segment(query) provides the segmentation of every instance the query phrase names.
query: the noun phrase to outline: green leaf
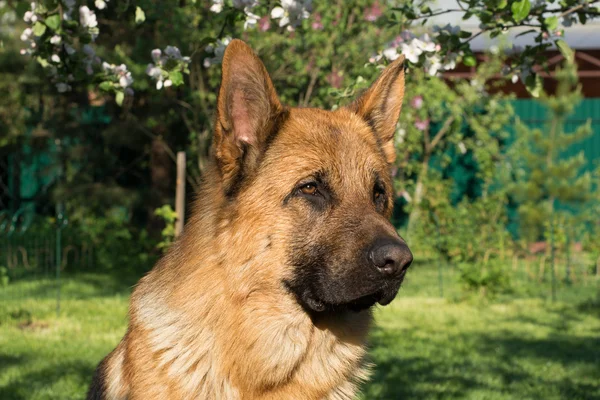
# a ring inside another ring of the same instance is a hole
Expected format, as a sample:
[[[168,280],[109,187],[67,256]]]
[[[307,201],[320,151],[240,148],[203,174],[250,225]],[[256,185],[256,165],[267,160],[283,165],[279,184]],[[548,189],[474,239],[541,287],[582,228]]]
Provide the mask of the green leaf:
[[[498,3],[498,9],[503,9],[507,6],[508,2],[507,0],[500,0]]]
[[[122,106],[122,105],[124,98],[124,92],[120,91],[116,93],[115,102],[116,100],[117,105]]]
[[[47,18],[46,18],[45,22],[48,27],[55,31],[59,28],[61,24],[61,20],[60,15],[56,14],[52,15]]]
[[[531,7],[530,0],[521,0],[513,3],[511,7],[512,14],[514,20],[518,23],[524,20],[529,14]]]
[[[537,98],[539,97],[542,90],[542,80],[540,76],[536,74],[532,74],[527,77],[525,81],[525,85],[528,92],[533,96],[531,97]]]
[[[559,20],[557,16],[551,16],[553,17],[549,17],[544,20],[544,23],[549,31],[553,31],[557,29]]]
[[[104,81],[99,84],[99,88],[104,91],[107,92],[108,92],[112,91],[113,87],[113,83],[109,81]]]
[[[49,64],[47,60],[39,56],[38,56],[36,60],[43,68],[45,68],[49,66]]]
[[[46,25],[45,25],[39,21],[35,23],[33,27],[33,31],[34,35],[39,37],[43,35],[45,33],[46,29]]]
[[[140,24],[144,22],[146,18],[145,13],[141,7],[137,6],[136,8],[135,15],[135,22],[136,24]]]
[[[459,37],[463,39],[468,38],[472,36],[472,32],[464,31],[461,30],[459,34]]]
[[[476,60],[474,56],[472,55],[468,55],[464,57],[463,60],[464,65],[471,67],[475,66],[476,64]]]
[[[169,74],[169,78],[172,82],[174,86],[179,86],[183,84],[184,82],[182,73],[179,71],[171,71]]]

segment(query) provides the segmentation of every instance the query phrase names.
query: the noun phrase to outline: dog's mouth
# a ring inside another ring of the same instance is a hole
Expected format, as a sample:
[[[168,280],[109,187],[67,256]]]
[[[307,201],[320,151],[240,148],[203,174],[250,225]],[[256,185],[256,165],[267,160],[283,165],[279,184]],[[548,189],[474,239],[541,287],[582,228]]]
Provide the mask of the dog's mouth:
[[[312,312],[333,312],[346,311],[359,312],[370,308],[378,303],[383,306],[387,305],[393,301],[399,290],[405,274],[403,272],[396,284],[384,287],[370,294],[364,295],[349,301],[334,302],[325,300],[319,297],[312,291],[306,290],[301,293],[297,293],[298,300],[302,306]]]

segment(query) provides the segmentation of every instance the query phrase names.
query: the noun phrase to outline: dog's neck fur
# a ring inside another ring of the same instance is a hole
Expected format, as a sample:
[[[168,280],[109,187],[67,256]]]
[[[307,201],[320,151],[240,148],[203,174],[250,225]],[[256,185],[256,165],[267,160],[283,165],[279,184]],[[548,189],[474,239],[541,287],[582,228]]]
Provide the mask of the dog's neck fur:
[[[132,297],[130,312],[130,330],[138,329],[144,333],[137,345],[147,347],[153,360],[158,360],[162,372],[168,375],[182,398],[273,399],[352,399],[358,382],[367,378],[367,369],[364,365],[365,341],[371,319],[371,311],[308,315],[269,268],[271,241],[276,232],[250,237],[236,225],[234,207],[216,184],[207,181],[200,193],[198,206],[183,235],[154,270],[141,280]],[[152,360],[133,359],[141,365],[130,366],[132,371],[147,369]],[[117,349],[116,353],[124,351],[124,364],[128,363],[126,351]],[[201,326],[202,330],[191,330],[185,326]],[[228,364],[222,360],[239,360]]]

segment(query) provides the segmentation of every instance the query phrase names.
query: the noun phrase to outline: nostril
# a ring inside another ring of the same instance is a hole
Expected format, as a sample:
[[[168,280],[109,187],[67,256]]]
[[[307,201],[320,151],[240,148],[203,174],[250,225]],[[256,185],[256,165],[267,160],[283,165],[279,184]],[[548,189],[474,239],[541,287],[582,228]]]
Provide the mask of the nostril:
[[[383,266],[377,266],[381,271],[382,272],[387,275],[390,275],[394,273],[396,269],[396,262],[393,260],[388,259]]]
[[[406,270],[410,265],[412,261],[412,255],[406,244],[395,239],[389,238],[384,238],[386,239],[376,241],[369,254],[369,257],[372,264],[379,272],[386,276],[394,276],[399,274]]]

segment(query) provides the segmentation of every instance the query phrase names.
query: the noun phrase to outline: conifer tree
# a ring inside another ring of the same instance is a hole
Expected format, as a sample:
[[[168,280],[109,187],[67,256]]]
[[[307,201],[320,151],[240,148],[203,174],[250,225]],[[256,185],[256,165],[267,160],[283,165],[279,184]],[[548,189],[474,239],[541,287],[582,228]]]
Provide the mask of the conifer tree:
[[[557,86],[554,94],[542,93],[539,100],[546,108],[548,112],[547,125],[542,129],[531,129],[518,120],[516,128],[517,139],[511,149],[509,157],[513,165],[514,182],[509,186],[509,192],[519,204],[518,211],[521,238],[529,242],[544,239],[551,243],[547,248],[553,257],[557,239],[567,243],[564,236],[580,230],[585,219],[591,215],[585,211],[590,209],[593,201],[598,199],[598,190],[593,183],[591,171],[584,171],[588,162],[582,152],[569,157],[564,153],[569,147],[586,139],[593,133],[590,121],[571,132],[565,130],[566,121],[582,100],[581,87],[578,81],[577,70],[573,52],[565,46],[560,46],[565,62],[556,71]]]

